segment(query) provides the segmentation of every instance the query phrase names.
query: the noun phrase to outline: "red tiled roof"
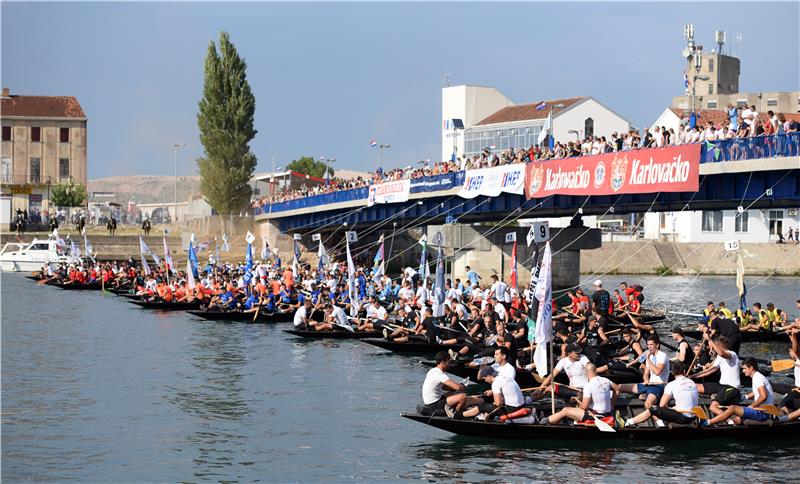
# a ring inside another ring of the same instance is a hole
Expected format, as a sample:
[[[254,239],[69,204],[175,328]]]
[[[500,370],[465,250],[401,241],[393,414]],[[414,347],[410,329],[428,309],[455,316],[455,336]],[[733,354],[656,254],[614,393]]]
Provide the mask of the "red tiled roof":
[[[553,106],[561,103],[565,106],[559,109],[564,109],[586,98],[584,97],[575,97],[573,98],[543,101],[530,104],[510,106],[503,108],[482,120],[476,124],[477,126],[519,121],[541,119],[546,118],[551,111]],[[547,104],[543,109],[537,110],[536,107],[543,102]]]
[[[26,96],[12,95],[7,98],[3,97],[0,107],[0,114],[3,116],[16,116],[33,117],[84,118],[86,117],[79,103],[75,97],[71,96]]]
[[[729,119],[726,111],[722,110],[705,109],[698,112],[698,119],[699,123],[706,124],[710,121],[716,126],[719,126]],[[679,118],[688,117],[690,110],[686,110],[675,108],[670,108],[671,111],[676,114]],[[782,113],[788,121],[796,121],[800,122],[800,114],[796,113]],[[767,121],[769,116],[765,113],[758,113],[763,121]]]

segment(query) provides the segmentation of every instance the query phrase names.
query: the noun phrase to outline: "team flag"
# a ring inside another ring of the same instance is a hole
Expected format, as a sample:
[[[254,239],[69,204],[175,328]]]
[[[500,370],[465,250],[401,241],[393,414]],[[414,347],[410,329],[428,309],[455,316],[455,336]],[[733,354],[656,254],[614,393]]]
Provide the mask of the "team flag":
[[[517,290],[517,242],[518,241],[514,240],[512,250],[511,259],[512,257],[511,272],[510,281],[512,286]]]
[[[149,248],[144,241],[140,235],[139,239],[140,243],[140,256],[143,268],[145,275],[149,275],[151,271],[146,260],[146,255],[151,253]]]
[[[329,265],[330,261],[325,248],[322,241],[321,237],[317,239],[319,240],[318,256],[319,260],[318,265],[318,272],[322,273],[327,266]]]
[[[424,281],[428,275],[427,258],[426,249],[427,251],[427,237],[425,233],[419,242],[422,246],[419,266],[419,270],[418,270],[421,280]]]
[[[198,270],[199,264],[193,244],[194,235],[193,233],[189,245],[188,252],[188,256],[189,268],[191,269],[187,274],[187,275],[191,274],[195,277],[199,278],[199,274]]]
[[[534,355],[534,360],[538,374],[543,377],[548,373],[546,344],[551,341],[553,337],[552,330],[552,258],[549,240],[545,246],[539,277],[539,282],[536,288],[535,296],[539,304],[535,332],[535,340],[537,345]]]
[[[737,263],[736,284],[738,291],[740,302],[739,306],[743,315],[748,308],[746,300],[747,290],[746,285],[744,281],[744,264],[740,250],[737,255]]]
[[[356,317],[360,309],[359,304],[357,287],[355,275],[355,266],[351,254],[349,245],[350,241],[349,235],[346,239],[346,252],[348,272],[348,290],[351,306],[351,316]]]
[[[552,120],[552,110],[546,119],[545,123],[541,130],[537,139],[537,144],[542,144],[546,138],[548,134],[548,132],[551,128]]]
[[[433,317],[440,317],[444,316],[445,300],[445,279],[444,260],[442,246],[442,237],[440,232],[437,232],[435,239],[437,246],[437,256],[435,277],[433,295]]]
[[[385,273],[384,258],[384,237],[382,234],[379,241],[379,248],[374,258],[373,269],[373,281],[378,284],[383,277]]]

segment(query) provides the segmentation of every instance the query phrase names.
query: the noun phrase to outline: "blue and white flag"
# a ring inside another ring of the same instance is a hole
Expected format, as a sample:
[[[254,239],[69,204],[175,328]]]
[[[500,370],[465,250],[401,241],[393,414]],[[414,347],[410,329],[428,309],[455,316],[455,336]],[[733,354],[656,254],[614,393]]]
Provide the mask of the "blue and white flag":
[[[423,283],[424,284],[425,279],[428,275],[427,256],[427,236],[423,235],[419,242],[422,246],[420,259],[419,268],[418,272]]]
[[[139,237],[140,245],[140,256],[143,270],[145,275],[149,275],[151,271],[146,260],[146,255],[151,253],[150,249],[143,240],[141,236]]]
[[[535,109],[538,111],[542,110],[546,108],[547,104],[545,101],[543,101],[541,102],[535,106]]]
[[[379,247],[377,252],[374,258],[373,265],[373,272],[372,279],[376,284],[380,282],[385,274],[384,246],[384,237],[382,234],[379,241]]]
[[[358,292],[355,274],[355,266],[351,254],[349,244],[350,237],[346,237],[346,251],[348,271],[348,290],[351,306],[350,312],[352,317],[356,317],[360,309],[358,298]]]
[[[445,279],[444,260],[442,246],[442,236],[440,232],[437,232],[435,238],[437,246],[437,256],[435,277],[433,295],[433,317],[440,317],[444,316],[445,300]]]
[[[223,242],[221,250],[225,252],[230,252],[230,247],[228,243],[228,238],[227,234],[223,234],[222,236],[222,240]]]
[[[81,257],[81,253],[80,249],[74,240],[69,241],[71,242],[70,248],[71,256],[75,258],[76,259],[80,259]]]
[[[92,255],[93,251],[93,248],[89,241],[87,235],[86,230],[84,227],[83,233],[85,250],[85,254],[89,257],[94,261],[94,259]]]
[[[320,236],[319,241],[318,256],[319,260],[318,265],[318,272],[321,274],[330,263],[330,261],[325,248],[322,240]]]
[[[537,373],[543,377],[548,373],[547,360],[547,351],[546,344],[553,339],[552,322],[552,255],[549,241],[547,240],[544,251],[535,296],[539,303],[535,334],[535,340],[537,345],[534,355],[534,362],[536,366]]]
[[[196,253],[194,249],[192,241],[190,240],[188,251],[188,259],[190,271],[188,272],[196,278],[199,278],[199,271],[198,273],[199,262],[197,258]],[[194,234],[192,234],[192,238],[194,238]]]
[[[545,123],[542,128],[537,139],[537,144],[542,144],[546,138],[551,127],[552,119],[552,110],[546,119]]]
[[[689,80],[688,75],[686,71],[685,70],[683,74],[684,76],[684,86],[688,91],[689,85]]]

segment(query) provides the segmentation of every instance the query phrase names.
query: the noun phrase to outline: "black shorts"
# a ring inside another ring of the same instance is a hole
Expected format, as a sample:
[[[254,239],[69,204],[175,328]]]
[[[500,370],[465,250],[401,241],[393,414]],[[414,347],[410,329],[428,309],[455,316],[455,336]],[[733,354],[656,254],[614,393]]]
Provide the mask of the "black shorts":
[[[599,418],[601,418],[608,417],[613,415],[613,412],[604,413],[600,413],[587,410],[586,410],[581,420],[582,421],[593,420],[595,415]]]
[[[692,423],[696,417],[688,417],[684,414],[670,408],[651,406],[649,410],[651,415],[656,417],[664,421],[685,425]]]
[[[727,405],[738,404],[741,400],[741,394],[739,389],[728,385],[724,385],[716,383],[704,383],[703,386],[705,393],[709,395],[715,395],[713,400],[722,405]]]
[[[442,414],[445,407],[447,403],[447,395],[445,395],[436,401],[430,404],[423,404],[419,409],[419,413],[423,415],[433,415]]]
[[[786,395],[781,404],[791,411],[794,411],[800,408],[800,391],[793,390],[793,391]]]

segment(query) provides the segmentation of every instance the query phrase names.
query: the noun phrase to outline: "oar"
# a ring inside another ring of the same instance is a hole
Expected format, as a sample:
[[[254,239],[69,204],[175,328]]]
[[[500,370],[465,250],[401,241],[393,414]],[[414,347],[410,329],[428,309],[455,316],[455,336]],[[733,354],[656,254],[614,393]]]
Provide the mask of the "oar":
[[[772,360],[771,365],[774,372],[786,371],[795,367],[795,361],[790,359],[783,359],[779,360]]]
[[[617,431],[607,423],[599,418],[599,417],[595,415],[591,415],[594,419],[595,424],[598,429],[603,432],[610,432],[614,433]]]
[[[777,406],[770,404],[766,405],[763,405],[759,407],[753,407],[753,410],[757,410],[768,414],[774,416],[780,416],[784,414],[781,411]],[[725,409],[730,408],[730,406],[720,406],[720,408]]]
[[[256,311],[252,320],[254,322],[255,322],[259,314],[261,306],[261,300],[259,297],[259,303],[258,303]]]

